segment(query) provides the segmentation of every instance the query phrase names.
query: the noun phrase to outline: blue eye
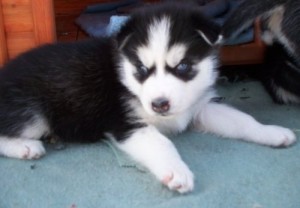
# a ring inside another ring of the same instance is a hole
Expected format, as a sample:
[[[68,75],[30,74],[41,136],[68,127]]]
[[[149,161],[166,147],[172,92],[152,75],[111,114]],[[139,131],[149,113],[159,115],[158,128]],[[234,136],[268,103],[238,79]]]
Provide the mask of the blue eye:
[[[176,69],[177,73],[182,74],[186,73],[190,71],[191,67],[189,64],[185,63],[181,63],[177,65]]]
[[[141,64],[140,64],[136,66],[136,73],[134,73],[135,78],[140,82],[142,82],[146,80],[149,76],[153,70],[149,69],[145,66]]]
[[[147,75],[149,71],[147,67],[143,65],[141,65],[137,67],[137,71],[140,75],[145,76]]]

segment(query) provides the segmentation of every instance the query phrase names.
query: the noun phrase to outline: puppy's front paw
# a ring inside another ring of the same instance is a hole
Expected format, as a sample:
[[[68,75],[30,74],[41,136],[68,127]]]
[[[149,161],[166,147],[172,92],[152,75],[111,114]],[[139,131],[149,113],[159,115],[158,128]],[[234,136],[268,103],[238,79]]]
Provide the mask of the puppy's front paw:
[[[158,170],[154,171],[156,172],[155,174],[161,182],[165,185],[171,190],[177,191],[180,193],[184,193],[192,191],[194,187],[194,178],[193,174],[184,162],[180,160],[181,161],[173,161],[164,166],[161,166]]]
[[[8,157],[10,157],[20,159],[37,159],[44,155],[46,152],[41,141],[37,140],[25,139],[14,139],[16,140],[11,140],[5,151],[4,155]]]
[[[265,145],[276,147],[285,147],[289,146],[295,142],[296,142],[296,135],[289,129],[283,127],[272,125],[265,125],[267,126],[263,126],[263,128],[261,132],[262,134],[260,135],[261,137],[259,142]]]

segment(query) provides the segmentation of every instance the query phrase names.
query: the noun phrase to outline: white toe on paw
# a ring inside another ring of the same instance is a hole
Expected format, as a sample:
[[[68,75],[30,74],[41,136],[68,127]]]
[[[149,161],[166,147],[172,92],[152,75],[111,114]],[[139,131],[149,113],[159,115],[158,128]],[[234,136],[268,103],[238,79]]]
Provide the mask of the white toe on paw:
[[[171,190],[177,191],[180,193],[184,193],[192,191],[194,187],[194,178],[193,174],[189,169],[186,164],[185,164],[181,161],[177,164],[168,164],[171,166],[165,167],[165,171],[161,169],[159,175],[157,175],[161,182],[165,185]]]
[[[41,141],[36,140],[24,139],[18,139],[12,144],[10,149],[7,153],[6,156],[21,159],[37,159],[44,155],[46,152]]]
[[[263,136],[262,140],[261,140],[263,144],[275,147],[285,147],[289,146],[295,142],[296,140],[296,135],[289,129],[283,127],[270,125],[269,126],[265,126],[263,132]]]

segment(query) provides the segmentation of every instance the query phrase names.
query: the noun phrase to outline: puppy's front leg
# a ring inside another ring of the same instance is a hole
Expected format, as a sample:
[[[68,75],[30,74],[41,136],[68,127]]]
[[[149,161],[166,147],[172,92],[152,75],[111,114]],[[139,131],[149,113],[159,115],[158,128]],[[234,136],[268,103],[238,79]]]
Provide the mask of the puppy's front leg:
[[[296,137],[294,133],[290,130],[279,126],[271,125],[264,125],[258,122],[251,116],[226,105],[212,102],[211,102],[201,108],[199,112],[196,116],[194,120],[194,125],[196,129],[217,134],[221,136],[230,138],[241,139],[248,141],[270,146],[288,146],[296,141]]]
[[[175,147],[172,142],[158,131],[155,127],[151,126],[147,126],[134,131],[131,136],[124,141],[116,143],[119,148],[124,151],[150,170],[159,180],[171,190],[175,190],[181,193],[184,193],[192,190],[194,185],[193,174],[188,167],[182,160]]]

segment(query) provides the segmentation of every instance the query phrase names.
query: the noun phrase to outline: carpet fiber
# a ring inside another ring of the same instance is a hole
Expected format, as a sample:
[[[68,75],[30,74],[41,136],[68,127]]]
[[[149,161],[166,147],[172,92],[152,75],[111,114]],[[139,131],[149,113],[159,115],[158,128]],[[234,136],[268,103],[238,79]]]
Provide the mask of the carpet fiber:
[[[186,207],[221,208],[298,208],[300,204],[300,145],[298,144],[286,149],[277,149],[239,141],[219,138],[216,136],[189,131],[172,138],[178,150],[195,175],[195,190],[191,193],[184,195],[171,192],[162,186],[148,171],[136,164],[119,151],[113,148],[107,143],[101,142],[94,144],[68,144],[66,149],[56,150],[48,144],[47,155],[41,159],[32,161],[24,161],[0,157],[0,208],[97,208],[101,207],[136,208],[182,208]],[[219,86],[220,95],[224,97],[224,101],[252,115],[258,120],[264,123],[282,125],[294,129],[299,138],[300,134],[299,106],[282,106],[274,104],[259,83],[251,81],[232,84],[224,83]]]

